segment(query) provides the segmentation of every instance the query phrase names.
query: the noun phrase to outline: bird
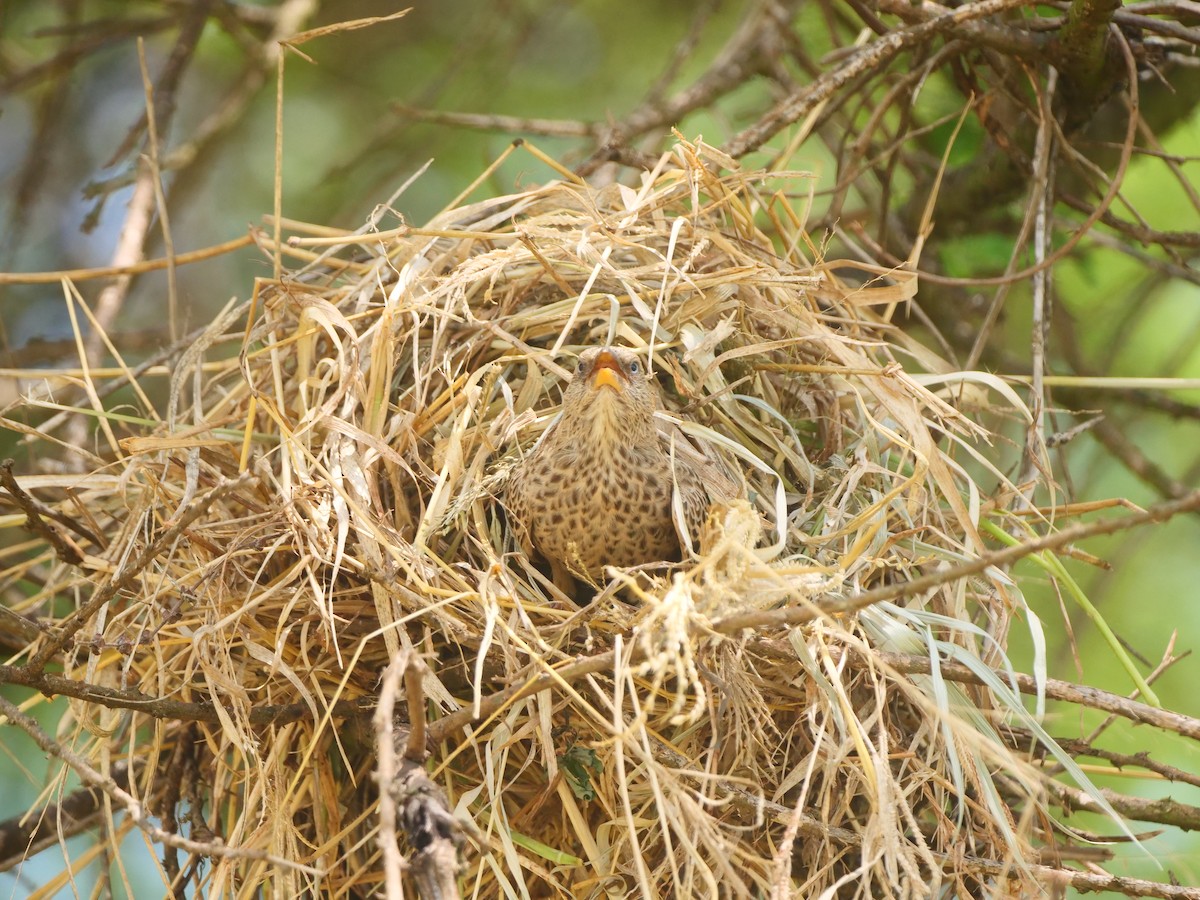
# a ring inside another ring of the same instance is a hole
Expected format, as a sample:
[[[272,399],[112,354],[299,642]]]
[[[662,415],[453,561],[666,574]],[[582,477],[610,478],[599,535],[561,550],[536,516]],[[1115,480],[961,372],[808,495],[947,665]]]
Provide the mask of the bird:
[[[677,527],[681,517],[693,546],[697,544],[711,505],[733,501],[739,493],[739,482],[711,447],[694,445],[679,428],[654,416],[661,406],[657,387],[636,353],[625,347],[603,346],[584,349],[563,396],[561,414],[536,445],[511,471],[502,499],[521,549],[532,558],[539,557],[550,565],[552,582],[570,596],[579,583],[599,585],[606,566],[631,567],[658,561],[679,561],[687,544]],[[677,502],[682,516],[672,513]]]

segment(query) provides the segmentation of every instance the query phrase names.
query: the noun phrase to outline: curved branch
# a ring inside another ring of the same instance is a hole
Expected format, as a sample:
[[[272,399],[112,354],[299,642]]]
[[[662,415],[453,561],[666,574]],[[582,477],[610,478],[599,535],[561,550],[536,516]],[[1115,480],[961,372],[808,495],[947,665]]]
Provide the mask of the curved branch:
[[[1029,0],[977,0],[929,21],[891,32],[857,51],[843,64],[795,92],[757,122],[734,137],[723,149],[731,157],[740,158],[759,148],[781,130],[799,121],[828,100],[846,85],[864,73],[878,69],[903,50],[920,44],[936,36],[950,33],[963,24],[1001,12],[1029,5]]]
[[[49,697],[64,696],[113,709],[125,709],[163,720],[217,724],[222,722],[215,704],[209,701],[185,701],[148,694],[133,688],[111,688],[62,676],[33,670],[32,666],[0,665],[0,684],[12,684],[32,688]],[[246,711],[247,721],[254,726],[279,725],[312,717],[312,707],[305,702],[254,707]],[[338,701],[331,706],[328,713],[337,720],[369,714],[374,704],[373,699]]]

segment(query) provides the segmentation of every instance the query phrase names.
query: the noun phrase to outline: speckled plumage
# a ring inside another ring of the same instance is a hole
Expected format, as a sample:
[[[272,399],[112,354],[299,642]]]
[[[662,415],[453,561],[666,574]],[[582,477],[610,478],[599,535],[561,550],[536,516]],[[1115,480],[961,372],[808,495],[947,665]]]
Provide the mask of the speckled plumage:
[[[592,581],[602,580],[606,564],[623,567],[680,558],[682,543],[672,513],[672,491],[677,487],[688,531],[695,546],[711,503],[730,500],[737,494],[734,481],[676,430],[670,432],[652,416],[659,405],[658,394],[641,361],[629,349],[605,347],[586,350],[564,395],[562,414],[533,451],[514,468],[503,499],[524,551],[535,551],[550,563],[555,583],[565,589],[573,576]]]

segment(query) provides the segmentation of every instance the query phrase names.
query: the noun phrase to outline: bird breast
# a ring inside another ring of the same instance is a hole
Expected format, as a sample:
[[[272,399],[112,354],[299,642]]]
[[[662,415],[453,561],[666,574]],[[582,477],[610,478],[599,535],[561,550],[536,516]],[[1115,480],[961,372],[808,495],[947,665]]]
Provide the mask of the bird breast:
[[[527,504],[533,543],[545,557],[561,560],[593,577],[601,577],[605,565],[631,566],[678,556],[679,546],[671,511],[672,479],[669,460],[658,447],[649,448],[606,439],[601,441],[585,440],[562,447],[529,472]]]

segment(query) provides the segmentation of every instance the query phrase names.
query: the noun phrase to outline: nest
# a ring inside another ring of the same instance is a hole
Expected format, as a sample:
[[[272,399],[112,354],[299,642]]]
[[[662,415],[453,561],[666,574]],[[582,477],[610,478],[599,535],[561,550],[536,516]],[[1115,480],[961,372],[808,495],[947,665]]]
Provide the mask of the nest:
[[[999,566],[940,579],[984,552],[980,513],[1021,495],[1001,473],[987,427],[1029,414],[1000,380],[952,369],[892,321],[916,287],[908,273],[824,258],[789,199],[809,187],[804,174],[742,172],[700,144],[682,143],[636,186],[593,187],[571,178],[484,202],[456,203],[424,226],[315,237],[309,229],[272,248],[297,267],[260,287],[249,307],[230,308],[174,357],[170,405],[157,426],[103,421],[95,473],[46,477],[36,487],[41,502],[84,511],[98,548],[71,560],[34,557],[6,577],[44,573],[44,586],[22,609],[44,612],[47,597],[76,597],[56,631],[28,651],[64,652],[66,673],[148,702],[117,711],[77,698],[65,725],[81,758],[124,767],[129,793],[159,820],[166,878],[210,897],[270,892],[372,897],[386,882],[458,884],[470,896],[940,897],[1039,894],[1046,848],[1069,856],[1070,836],[1050,813],[1040,756],[1053,756],[1089,795],[1104,800],[1025,709],[1006,671],[1006,636],[1026,613],[1019,589]],[[745,500],[713,511],[696,553],[674,566],[616,572],[588,606],[566,603],[515,546],[499,500],[509,469],[553,419],[574,353],[603,342],[648,348],[667,409],[736,460],[750,486]],[[974,687],[942,677],[942,659],[971,667]],[[899,662],[925,659],[924,674]]]

